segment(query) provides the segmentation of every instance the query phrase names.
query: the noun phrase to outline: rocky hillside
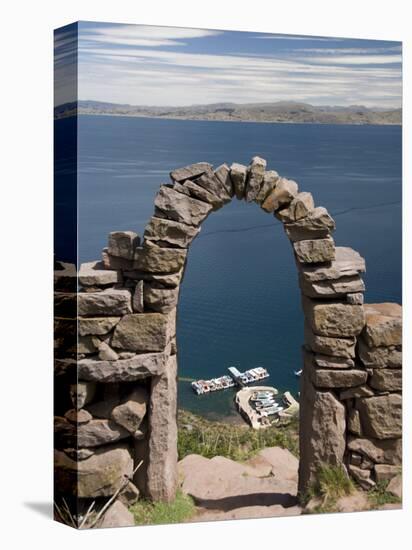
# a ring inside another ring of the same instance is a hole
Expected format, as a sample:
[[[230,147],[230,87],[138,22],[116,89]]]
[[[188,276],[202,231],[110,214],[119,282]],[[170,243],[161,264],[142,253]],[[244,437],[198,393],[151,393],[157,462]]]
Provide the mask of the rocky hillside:
[[[166,106],[162,107],[154,106],[137,106],[133,105],[81,100],[78,104],[78,114],[123,116],[199,120],[236,121],[291,123],[353,124],[369,124],[384,125],[391,124],[400,125],[402,121],[402,112],[400,108],[387,110],[368,108],[364,106],[314,106],[308,103],[294,102],[252,103],[245,104],[227,103],[220,103],[205,105],[195,105],[178,107]],[[76,103],[68,103],[55,108],[55,117],[60,118],[76,114]]]

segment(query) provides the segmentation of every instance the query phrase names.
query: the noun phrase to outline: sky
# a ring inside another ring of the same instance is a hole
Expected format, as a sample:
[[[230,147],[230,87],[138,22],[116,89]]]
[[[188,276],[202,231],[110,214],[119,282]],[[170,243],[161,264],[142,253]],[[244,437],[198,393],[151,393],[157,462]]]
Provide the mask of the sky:
[[[375,40],[318,37],[200,29],[80,22],[78,26],[78,99],[155,106],[182,106],[223,102],[248,103],[287,101],[307,102],[316,105],[364,105],[368,107],[397,108],[401,106],[402,82],[401,43]],[[57,97],[62,104],[66,99],[64,90],[68,82],[77,43],[74,27],[57,32],[55,56],[57,78],[64,82]]]

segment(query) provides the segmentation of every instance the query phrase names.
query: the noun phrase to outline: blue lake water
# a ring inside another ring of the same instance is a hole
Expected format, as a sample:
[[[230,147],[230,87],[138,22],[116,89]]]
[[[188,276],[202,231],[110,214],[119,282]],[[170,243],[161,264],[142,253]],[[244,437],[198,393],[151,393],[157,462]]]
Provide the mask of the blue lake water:
[[[366,301],[401,301],[401,128],[393,126],[310,125],[181,121],[119,117],[80,116],[78,135],[78,184],[79,252],[80,262],[99,258],[108,233],[113,230],[133,230],[141,234],[153,211],[153,202],[160,183],[168,182],[168,173],[172,168],[205,160],[214,164],[239,162],[247,165],[254,154],[267,158],[268,167],[299,183],[300,189],[312,192],[317,206],[325,206],[336,220],[337,228],[334,236],[337,245],[349,246],[359,251],[367,260]],[[296,270],[290,245],[279,222],[258,207],[235,200],[209,217],[190,249],[187,269],[181,292],[178,316],[179,375],[186,378],[207,378],[224,374],[228,366],[235,365],[241,370],[261,365],[269,370],[271,384],[281,389],[298,390],[298,382],[292,371],[300,367],[300,351],[303,330]],[[179,405],[206,415],[227,415],[233,412],[233,392],[227,391],[201,397],[193,395],[187,380],[179,383]]]

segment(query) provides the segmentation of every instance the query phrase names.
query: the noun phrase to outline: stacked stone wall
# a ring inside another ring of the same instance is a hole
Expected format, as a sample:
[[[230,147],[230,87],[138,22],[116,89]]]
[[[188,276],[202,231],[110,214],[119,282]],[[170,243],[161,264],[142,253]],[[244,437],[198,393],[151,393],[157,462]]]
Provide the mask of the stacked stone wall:
[[[342,465],[362,487],[369,488],[382,479],[393,477],[399,470],[401,459],[401,360],[402,330],[401,307],[396,304],[364,304],[364,259],[351,248],[335,246],[333,235],[335,222],[325,208],[315,206],[311,193],[299,191],[297,183],[267,168],[265,160],[255,156],[248,167],[237,163],[215,169],[208,163],[199,163],[171,171],[171,183],[162,185],[154,201],[155,209],[142,238],[132,231],[111,232],[101,260],[80,265],[78,272],[73,265],[56,262],[55,277],[56,415],[55,420],[56,492],[83,500],[114,495],[125,475],[130,477],[142,459],[143,465],[135,474],[123,499],[130,504],[141,494],[154,500],[172,501],[177,487],[177,429],[176,424],[177,374],[176,310],[189,247],[205,218],[235,198],[257,203],[264,211],[280,220],[290,241],[296,264],[304,317],[303,374],[301,382],[300,455],[300,491],[306,491],[322,464]]]

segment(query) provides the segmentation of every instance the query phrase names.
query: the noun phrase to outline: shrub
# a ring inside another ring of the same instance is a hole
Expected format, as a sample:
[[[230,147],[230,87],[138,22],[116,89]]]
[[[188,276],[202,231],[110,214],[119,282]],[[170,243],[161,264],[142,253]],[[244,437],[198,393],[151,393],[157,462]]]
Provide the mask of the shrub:
[[[171,503],[157,502],[153,502],[146,500],[140,500],[129,509],[133,514],[137,525],[161,524],[178,523],[183,522],[191,518],[195,512],[195,506],[193,500],[189,496],[184,494],[178,490],[175,500]]]

